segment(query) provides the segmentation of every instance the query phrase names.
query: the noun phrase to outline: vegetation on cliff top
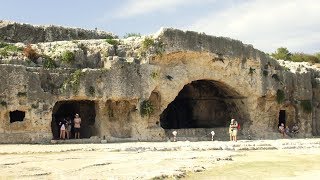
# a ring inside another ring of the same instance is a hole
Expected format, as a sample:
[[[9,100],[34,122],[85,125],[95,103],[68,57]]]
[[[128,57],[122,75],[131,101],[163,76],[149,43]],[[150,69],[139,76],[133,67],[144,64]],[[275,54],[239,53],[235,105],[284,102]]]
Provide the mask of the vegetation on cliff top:
[[[4,57],[10,56],[8,55],[11,53],[21,52],[23,49],[14,45],[3,42],[0,42],[0,55]]]
[[[300,52],[291,53],[288,49],[284,47],[279,47],[275,52],[271,54],[272,57],[279,60],[280,59],[288,61],[299,62],[305,62],[316,63],[320,63],[320,52],[312,55],[313,54],[309,54]]]
[[[75,56],[74,52],[72,52],[68,50],[66,51],[64,51],[61,56],[62,63],[63,62],[64,62],[68,64],[70,64],[75,60]]]

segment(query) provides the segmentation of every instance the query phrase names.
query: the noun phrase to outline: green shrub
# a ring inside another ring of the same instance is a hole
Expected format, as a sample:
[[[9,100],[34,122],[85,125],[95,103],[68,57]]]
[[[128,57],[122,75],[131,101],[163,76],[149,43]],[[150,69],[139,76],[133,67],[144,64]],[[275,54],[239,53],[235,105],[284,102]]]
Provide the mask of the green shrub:
[[[70,63],[74,62],[75,58],[75,56],[74,52],[72,52],[68,50],[66,51],[64,51],[61,56],[61,61],[66,63],[68,64],[72,64]]]
[[[141,37],[141,34],[139,33],[125,33],[127,34],[123,36],[124,38],[133,37]]]
[[[9,55],[9,53],[12,52],[21,52],[23,49],[14,45],[2,42],[0,42],[0,55],[4,57],[10,56]]]
[[[0,55],[4,57],[8,57],[9,56],[9,52],[8,51],[4,49],[0,49]]]
[[[276,99],[278,103],[279,104],[283,103],[285,99],[285,94],[283,90],[278,89],[277,91],[276,98]]]
[[[291,61],[298,62],[303,62],[318,63],[320,62],[320,60],[317,56],[303,53],[293,53],[291,56]]]
[[[313,112],[312,111],[312,102],[309,100],[301,100],[300,103],[300,105],[304,112],[309,113]]]
[[[111,45],[115,46],[119,45],[119,41],[114,39],[106,39],[107,40],[105,41]]]
[[[52,69],[57,67],[57,66],[54,60],[48,56],[44,55],[43,58],[44,58],[43,63],[43,67],[48,69]]]
[[[147,116],[145,115],[149,116],[153,113],[154,109],[153,105],[150,101],[146,100],[142,102],[140,108],[140,112],[142,117]]]
[[[316,63],[320,63],[320,53],[316,53],[313,55],[300,52],[293,53],[289,52],[287,48],[283,47],[279,47],[276,52],[271,54],[272,57],[276,59],[281,59],[296,62],[305,62]]]
[[[145,50],[149,49],[152,45],[153,47],[155,43],[154,41],[155,40],[149,37],[145,37],[145,38],[142,43],[142,48]]]
[[[0,40],[0,48],[3,48],[7,46],[8,44],[9,43],[1,42]]]

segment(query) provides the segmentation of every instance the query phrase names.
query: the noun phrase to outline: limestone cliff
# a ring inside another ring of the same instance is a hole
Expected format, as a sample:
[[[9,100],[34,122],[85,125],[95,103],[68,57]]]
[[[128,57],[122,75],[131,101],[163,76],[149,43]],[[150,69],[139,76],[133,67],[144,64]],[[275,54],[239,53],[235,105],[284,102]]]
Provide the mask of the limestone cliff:
[[[0,143],[25,142],[38,142],[47,141],[58,136],[58,122],[65,117],[71,117],[78,112],[83,119],[82,135],[85,139],[94,136],[111,141],[124,139],[150,141],[170,139],[172,129],[178,129],[178,137],[190,139],[206,139],[211,130],[215,130],[217,139],[228,139],[227,128],[231,118],[236,118],[241,125],[240,138],[275,138],[280,137],[277,132],[278,123],[283,122],[290,127],[295,123],[299,124],[301,138],[320,134],[319,107],[319,71],[316,66],[303,63],[292,63],[274,60],[264,53],[238,41],[227,38],[210,36],[195,32],[183,31],[169,28],[163,29],[153,36],[131,37],[126,39],[88,40],[50,42],[39,42],[28,47],[36,52],[37,56],[30,60],[25,51],[28,45],[22,42],[11,44],[3,44],[0,50],[1,61],[0,70]]]

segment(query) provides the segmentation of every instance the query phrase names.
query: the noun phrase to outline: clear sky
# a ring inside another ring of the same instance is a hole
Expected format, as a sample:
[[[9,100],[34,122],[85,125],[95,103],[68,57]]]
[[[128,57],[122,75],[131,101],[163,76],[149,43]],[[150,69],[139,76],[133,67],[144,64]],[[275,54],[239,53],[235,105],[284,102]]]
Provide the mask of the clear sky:
[[[172,27],[187,30],[193,30],[216,36],[224,36],[239,40],[247,44],[251,44],[255,47],[266,52],[272,52],[281,46],[286,47],[292,52],[304,52],[311,53],[320,52],[320,0],[0,0],[0,19],[15,21],[40,25],[47,25],[51,24],[92,29],[97,28],[101,30],[110,31],[120,36],[132,32],[144,34],[150,34],[156,32],[162,27]]]

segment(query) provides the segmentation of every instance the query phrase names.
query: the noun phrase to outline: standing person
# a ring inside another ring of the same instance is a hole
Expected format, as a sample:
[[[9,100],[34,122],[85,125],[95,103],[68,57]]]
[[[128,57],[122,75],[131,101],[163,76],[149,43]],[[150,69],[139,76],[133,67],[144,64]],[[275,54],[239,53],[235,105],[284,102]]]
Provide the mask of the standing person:
[[[80,139],[80,132],[81,118],[80,119],[79,114],[76,114],[74,120],[74,127],[75,135],[75,139],[78,139],[76,138]]]
[[[65,126],[66,122],[64,118],[63,120],[59,122],[60,128],[60,139],[64,139],[63,140],[65,139],[66,124]]]
[[[71,132],[72,124],[70,117],[67,118],[66,127],[66,131],[67,139],[70,139]]]
[[[238,124],[236,120],[235,119],[231,119],[231,122],[229,127],[230,141],[237,141],[237,133],[238,129],[236,128],[238,128]]]
[[[285,137],[285,128],[284,123],[281,123],[281,124],[278,129],[280,133],[281,133],[283,138]]]
[[[292,136],[290,132],[290,130],[288,126],[286,126],[285,130],[285,134],[290,137],[292,138]]]
[[[297,124],[295,123],[292,128],[293,137],[294,136],[297,134],[298,134],[299,130],[299,128]]]

